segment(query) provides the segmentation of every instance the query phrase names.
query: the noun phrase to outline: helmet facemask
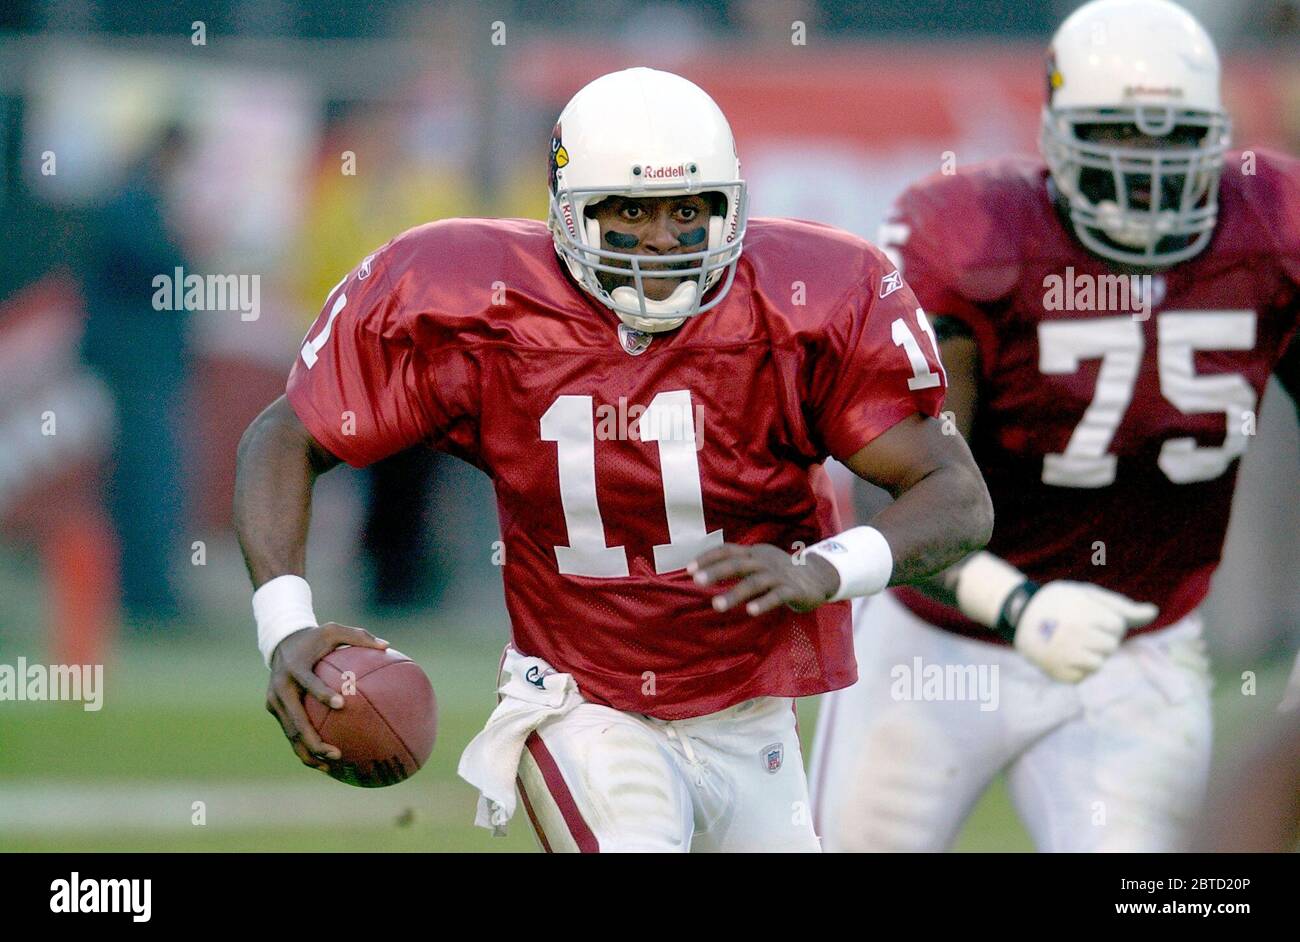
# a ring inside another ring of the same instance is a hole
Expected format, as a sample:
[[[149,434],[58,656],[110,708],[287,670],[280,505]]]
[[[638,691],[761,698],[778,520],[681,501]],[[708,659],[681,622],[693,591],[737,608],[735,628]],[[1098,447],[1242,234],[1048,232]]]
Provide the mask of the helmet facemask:
[[[1044,109],[1040,144],[1055,183],[1068,204],[1070,218],[1078,238],[1090,251],[1118,263],[1146,267],[1164,267],[1193,257],[1207,246],[1217,221],[1218,187],[1230,138],[1230,122],[1224,112],[1153,105],[1106,108],[1068,107]],[[1091,129],[1108,127],[1133,129],[1150,138],[1166,138],[1170,141],[1144,146],[1088,139]]]
[[[631,327],[644,332],[661,332],[677,328],[688,318],[708,310],[720,303],[730,288],[742,249],[747,217],[747,195],[744,180],[701,180],[695,177],[695,164],[682,167],[686,181],[660,185],[630,184],[604,186],[566,187],[560,170],[550,197],[549,221],[557,249],[580,284]],[[601,246],[600,223],[586,213],[589,208],[611,196],[635,198],[717,194],[707,225],[707,242],[703,250],[667,255],[623,252]],[[645,282],[659,279],[682,279],[667,299],[657,300],[645,296]],[[631,278],[632,283],[606,290],[598,276],[600,272]],[[633,180],[644,173],[642,166],[630,168]],[[704,296],[721,281],[721,288],[707,301]]]

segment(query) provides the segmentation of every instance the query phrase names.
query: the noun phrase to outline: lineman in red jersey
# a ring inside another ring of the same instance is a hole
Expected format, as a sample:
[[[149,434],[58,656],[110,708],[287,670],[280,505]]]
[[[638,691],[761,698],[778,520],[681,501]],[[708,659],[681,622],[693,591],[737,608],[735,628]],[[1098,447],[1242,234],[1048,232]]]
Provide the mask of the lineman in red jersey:
[[[814,802],[827,849],[921,850],[946,848],[987,783],[1005,769],[1014,801],[1038,848],[1051,850],[1172,849],[1183,846],[1206,778],[1210,749],[1209,697],[1197,610],[1221,556],[1237,471],[1267,379],[1274,371],[1296,397],[1300,300],[1300,163],[1271,153],[1228,154],[1212,44],[1189,15],[1162,0],[1105,0],[1082,7],[1053,39],[1044,139],[1047,163],[1009,158],[922,181],[903,194],[880,239],[938,325],[954,424],[969,440],[994,498],[997,526],[987,550],[945,573],[937,586],[900,588],[863,606],[858,622],[859,685],[829,698],[813,756]],[[1177,88],[1186,111],[1136,107],[1105,85],[1129,83],[1135,66],[1155,89]],[[944,689],[927,670],[971,677],[965,690]],[[1092,55],[1106,74],[1095,82],[1087,66]],[[1215,86],[1198,92],[1197,77],[1209,75]],[[1078,136],[1058,148],[1061,126]],[[1161,196],[1152,220],[1152,177]],[[1169,48],[1152,48],[1151,36],[1165,36]]]
[[[791,699],[845,686],[855,679],[849,605],[833,603],[934,574],[984,544],[992,525],[988,497],[966,445],[935,421],[944,389],[936,342],[910,290],[878,251],[846,233],[809,223],[746,219],[744,186],[726,120],[706,93],[673,74],[637,69],[601,77],[579,92],[561,116],[551,147],[551,222],[449,219],[398,235],[337,285],[304,343],[283,397],[252,425],[240,448],[237,523],[254,584],[260,647],[273,673],[267,700],[304,763],[324,769],[339,753],[306,723],[301,696],[339,703],[311,674],[314,661],[340,643],[383,645],[362,630],[316,623],[302,569],[313,478],[341,460],[358,467],[417,444],[447,450],[482,468],[494,481],[505,553],[504,584],[513,633],[499,679],[500,705],[461,758],[460,773],[480,790],[478,824],[502,829],[516,811],[515,779],[543,847],[554,850],[816,850]],[[899,499],[869,525],[840,533],[822,464],[831,454]]]

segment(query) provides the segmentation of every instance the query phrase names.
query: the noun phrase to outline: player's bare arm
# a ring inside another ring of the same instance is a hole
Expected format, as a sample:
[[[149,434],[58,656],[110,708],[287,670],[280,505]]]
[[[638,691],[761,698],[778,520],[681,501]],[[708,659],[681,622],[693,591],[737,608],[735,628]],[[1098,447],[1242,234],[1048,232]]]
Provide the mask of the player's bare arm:
[[[315,479],[340,462],[314,440],[282,396],[261,413],[244,433],[239,444],[234,506],[235,524],[247,567],[257,590],[283,576],[303,577],[312,492]],[[341,644],[380,648],[388,645],[362,629],[329,623],[316,627],[314,617],[302,615],[303,622],[274,645],[270,658],[271,675],[267,691],[267,710],[276,717],[299,758],[305,765],[328,772],[327,761],[340,758],[339,748],[321,740],[307,716],[302,699],[305,693],[334,709],[342,708],[344,698],[318,678],[313,671],[316,661]]]
[[[983,549],[915,586],[926,595],[953,606],[1014,644],[1021,653],[1052,677],[1065,682],[1077,682],[1096,670],[1118,647],[1128,630],[1148,624],[1159,614],[1156,607],[1085,582],[1057,580],[1039,587],[1008,562]],[[979,399],[979,350],[970,329],[954,318],[937,318],[935,327],[949,383],[945,404],[959,433],[969,439]],[[1038,628],[1050,621],[1059,626],[1049,632]]]
[[[985,484],[962,437],[943,434],[942,423],[926,416],[915,415],[898,423],[844,462],[856,475],[890,492],[896,499],[869,523],[883,539],[892,564],[887,584],[908,584],[931,575],[986,544],[992,532],[993,512]],[[715,608],[722,612],[746,602],[747,613],[759,616],[784,603],[797,611],[806,611],[838,596],[845,574],[825,556],[815,552],[794,556],[779,547],[726,544],[702,555],[691,567],[697,582],[705,586],[736,577],[741,581],[713,598]],[[847,546],[850,555],[859,548]]]
[[[963,439],[969,441],[979,396],[979,356],[977,344],[969,328],[956,318],[937,316],[933,321],[948,382],[944,403],[945,417]],[[915,587],[929,596],[947,604],[956,606],[956,581],[966,557],[925,579],[916,581]]]
[[[247,568],[256,589],[277,576],[288,574],[304,575],[305,569],[305,546],[310,517],[311,494],[315,479],[338,464],[338,460],[315,441],[297,417],[283,395],[263,411],[246,429],[238,446],[236,487],[234,504],[235,522]]]
[[[963,437],[944,433],[941,420],[915,415],[899,423],[843,463],[863,480],[887,490],[896,499],[870,521],[870,525],[882,532],[894,553],[894,564],[890,585],[909,584],[926,578],[988,543],[994,525],[992,504],[983,479]]]

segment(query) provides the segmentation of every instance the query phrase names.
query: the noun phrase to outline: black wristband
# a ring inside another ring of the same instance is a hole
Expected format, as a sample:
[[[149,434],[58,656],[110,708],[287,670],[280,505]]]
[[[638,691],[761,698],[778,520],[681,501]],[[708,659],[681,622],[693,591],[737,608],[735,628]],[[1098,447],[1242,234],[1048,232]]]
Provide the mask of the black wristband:
[[[998,618],[993,630],[1000,638],[1013,643],[1020,618],[1029,601],[1042,586],[1027,579],[1008,594],[999,612]]]

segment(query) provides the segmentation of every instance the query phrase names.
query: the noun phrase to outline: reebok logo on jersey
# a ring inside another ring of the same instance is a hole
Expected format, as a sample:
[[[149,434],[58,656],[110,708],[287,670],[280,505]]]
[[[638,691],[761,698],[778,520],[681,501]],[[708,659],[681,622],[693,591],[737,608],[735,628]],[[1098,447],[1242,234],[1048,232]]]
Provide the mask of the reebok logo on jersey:
[[[366,279],[370,276],[372,269],[372,264],[377,253],[366,256],[363,260],[358,271],[358,281],[362,281]]]
[[[881,281],[881,287],[879,296],[882,300],[903,287],[903,280],[900,272],[896,270],[884,276]]]

